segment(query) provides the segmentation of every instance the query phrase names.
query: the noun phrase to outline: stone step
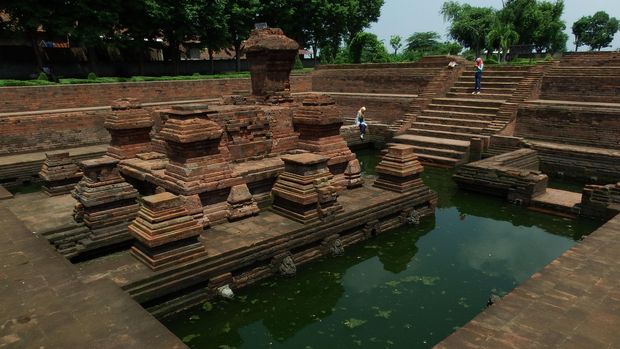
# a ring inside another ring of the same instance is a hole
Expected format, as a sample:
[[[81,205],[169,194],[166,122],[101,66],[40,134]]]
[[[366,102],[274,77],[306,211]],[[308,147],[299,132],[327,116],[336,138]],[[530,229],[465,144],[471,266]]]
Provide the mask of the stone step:
[[[461,164],[466,162],[465,160],[461,160],[452,158],[437,156],[426,154],[420,154],[418,157],[419,160],[424,166],[446,168],[451,169]]]
[[[497,94],[512,94],[517,90],[516,87],[504,88],[491,88],[485,87],[485,91],[488,93]],[[473,90],[473,86],[464,87],[460,87],[454,86],[449,91],[449,92],[460,93],[471,93]]]
[[[449,111],[465,113],[484,114],[495,116],[499,108],[489,107],[481,107],[462,105],[456,105],[434,104],[435,103],[428,105],[428,109],[433,110]]]
[[[481,137],[481,134],[468,133],[445,131],[434,130],[418,129],[409,129],[407,134],[410,134],[427,137],[452,140],[468,141],[475,137]]]
[[[474,113],[470,112],[466,112],[439,110],[433,110],[427,109],[422,112],[422,117],[435,117],[457,119],[477,120],[486,121],[490,121],[495,118],[495,114]]]
[[[490,92],[483,88],[482,89],[480,94],[473,94],[470,92],[449,92],[445,95],[448,97],[455,98],[464,98],[485,99],[491,99],[505,101],[513,95],[509,93],[507,94],[495,94]]]
[[[526,70],[492,70],[488,69],[483,72],[483,76],[515,76],[522,77],[526,75],[527,75],[528,71]],[[467,76],[471,77],[475,76],[475,71],[471,70],[473,71],[466,71],[460,76]]]
[[[413,145],[415,152],[418,156],[431,156],[461,160],[463,160],[466,158],[467,152],[463,151],[458,151],[449,149],[429,147],[425,147]]]
[[[482,132],[484,128],[478,127],[474,127],[458,125],[449,125],[438,123],[434,123],[414,122],[411,129],[420,130],[432,130],[450,132],[469,134],[478,134]]]
[[[483,88],[516,88],[518,84],[517,82],[506,82],[488,81],[483,78],[481,83]],[[473,88],[474,84],[474,80],[467,80],[458,81],[452,86],[457,87]]]
[[[393,138],[394,142],[429,148],[448,149],[463,152],[467,152],[470,146],[470,141],[465,141],[452,139],[448,139],[432,137],[417,135],[407,134],[403,134]]]
[[[426,123],[440,124],[460,126],[464,126],[477,127],[483,128],[489,125],[492,122],[488,120],[471,119],[461,118],[463,119],[455,118],[450,118],[427,116],[419,116],[416,121]]]
[[[519,83],[524,77],[512,76],[487,76],[483,74],[482,79],[482,81],[491,82]],[[474,76],[462,76],[456,81],[461,82],[463,81],[470,82],[474,81]]]
[[[472,98],[472,94],[464,98],[449,98],[445,97],[441,98],[434,98],[431,102],[431,104],[460,105],[466,106],[483,107],[492,107],[499,108],[505,101],[501,101],[481,98]]]

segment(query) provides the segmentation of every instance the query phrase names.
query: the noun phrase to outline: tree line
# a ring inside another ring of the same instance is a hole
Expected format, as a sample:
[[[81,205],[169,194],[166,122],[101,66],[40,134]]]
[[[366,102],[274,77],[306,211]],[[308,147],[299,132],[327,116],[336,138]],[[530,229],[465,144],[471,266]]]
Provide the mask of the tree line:
[[[564,31],[567,27],[561,19],[564,9],[564,0],[549,1],[529,0],[504,0],[502,8],[498,10],[488,7],[476,7],[454,1],[445,1],[440,11],[446,21],[450,23],[449,36],[464,46],[470,48],[478,55],[484,48],[490,52],[495,51],[503,54],[503,59],[512,45],[525,45],[531,47],[537,52],[553,53],[566,51],[568,36]],[[592,50],[608,47],[618,29],[618,22],[615,18],[611,18],[604,12],[600,11],[593,16],[584,16],[575,23],[572,28],[576,38],[575,42],[576,50],[581,46],[588,45]]]
[[[242,42],[247,38],[255,23],[264,22],[273,27],[279,27],[303,47],[311,48],[316,58],[318,50],[327,55],[337,52],[341,42],[349,42],[379,17],[384,0],[128,0],[20,0],[18,1],[0,1],[0,12],[5,14],[0,22],[0,30],[5,35],[25,35],[32,45],[39,69],[43,66],[42,50],[37,40],[41,28],[48,37],[69,38],[72,45],[85,48],[90,62],[96,62],[95,50],[102,45],[114,45],[134,54],[142,61],[148,47],[160,47],[162,39],[171,58],[178,68],[181,54],[180,45],[184,42],[190,41],[208,50],[211,60],[214,52],[223,49],[234,48],[238,71],[240,67],[240,53]]]

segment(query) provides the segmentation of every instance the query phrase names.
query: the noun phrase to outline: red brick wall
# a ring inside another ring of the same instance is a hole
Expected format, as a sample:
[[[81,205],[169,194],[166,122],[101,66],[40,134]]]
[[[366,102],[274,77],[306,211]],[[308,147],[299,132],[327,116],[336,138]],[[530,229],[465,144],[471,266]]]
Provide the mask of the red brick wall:
[[[409,109],[416,97],[392,97],[376,95],[375,96],[353,95],[331,95],[335,101],[343,116],[347,122],[354,120],[357,110],[362,106],[366,106],[366,119],[372,123],[381,123],[389,125],[393,124],[397,120],[402,119]]]
[[[599,69],[597,73],[601,75],[591,75],[586,71],[579,75],[568,73],[561,75],[550,75],[544,77],[541,90],[541,99],[574,101],[587,102],[620,103],[620,67],[613,69]]]
[[[419,94],[422,90],[438,73],[438,69],[434,68],[413,68],[409,66],[389,65],[390,64],[376,65],[363,65],[330,66],[317,69],[312,75],[312,90],[322,92],[345,92],[368,93],[413,94]]]
[[[16,115],[0,116],[0,155],[75,147],[105,143],[109,141],[109,135],[103,125],[105,116],[109,111],[108,107],[94,110],[77,110],[53,113],[41,113],[33,115]]]
[[[143,103],[215,98],[226,94],[230,94],[237,90],[250,90],[250,78],[241,79],[226,79],[148,82],[66,85],[23,87],[0,87],[0,113],[87,107],[107,106],[115,99],[126,97],[138,98]],[[306,92],[311,90],[311,77],[307,75],[291,77],[291,88],[293,92]]]
[[[515,136],[545,141],[606,148],[620,149],[620,108],[599,108],[592,106],[575,106],[526,103],[520,106],[518,113],[515,131]]]

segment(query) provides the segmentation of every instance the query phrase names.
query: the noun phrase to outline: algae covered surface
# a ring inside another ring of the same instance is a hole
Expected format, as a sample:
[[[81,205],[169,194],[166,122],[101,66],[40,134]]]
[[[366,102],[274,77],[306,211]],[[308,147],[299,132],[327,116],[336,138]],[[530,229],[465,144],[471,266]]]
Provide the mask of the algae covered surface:
[[[215,300],[166,320],[164,324],[191,348],[430,348],[470,320],[483,310],[491,294],[503,296],[572,246],[584,235],[594,231],[599,225],[588,221],[557,218],[525,210],[496,198],[458,191],[450,177],[451,171],[426,169],[423,180],[441,196],[435,217],[424,218],[418,226],[409,225],[346,249],[344,256],[329,258],[299,267],[294,278],[271,278],[237,292],[234,300]],[[359,155],[368,173],[376,163],[376,153],[366,151]]]

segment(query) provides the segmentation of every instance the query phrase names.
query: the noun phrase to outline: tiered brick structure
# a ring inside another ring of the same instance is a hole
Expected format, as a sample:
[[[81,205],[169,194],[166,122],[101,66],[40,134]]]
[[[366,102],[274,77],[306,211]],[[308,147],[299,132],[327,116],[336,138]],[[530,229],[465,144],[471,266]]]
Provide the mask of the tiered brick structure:
[[[167,112],[169,118],[160,133],[161,137],[166,141],[169,161],[165,169],[165,183],[163,187],[175,193],[186,195],[198,194],[207,190],[213,190],[219,187],[230,187],[232,173],[229,164],[220,152],[219,147],[223,131],[216,122],[209,120],[208,115],[216,112],[208,110],[205,105],[198,109],[190,107],[176,107]]]
[[[153,119],[148,111],[142,108],[137,99],[131,98],[122,98],[114,101],[112,105],[112,111],[107,117],[104,125],[112,137],[108,148],[107,155],[120,159],[126,159],[135,157],[139,153],[143,153],[151,151],[151,145],[150,132],[153,125]]]
[[[285,170],[279,177],[272,191],[274,200],[273,207],[280,214],[291,219],[305,224],[319,220],[327,220],[343,208],[336,202],[338,188],[333,185],[332,176],[327,167],[328,158],[314,154],[306,153],[302,154],[289,155],[281,157],[285,165]]]
[[[545,193],[549,177],[539,171],[540,162],[537,152],[531,149],[520,149],[515,151],[499,155],[482,160],[463,165],[459,168],[453,178],[460,188],[505,197],[512,202],[528,205],[533,198]]]
[[[75,217],[77,221],[83,221],[91,232],[89,241],[80,242],[84,245],[95,244],[108,244],[112,242],[121,242],[130,239],[126,226],[133,220],[139,208],[136,200],[138,193],[131,185],[126,182],[119,172],[117,167],[120,160],[105,156],[97,159],[82,161],[81,165],[84,176],[72,192],[72,196],[79,201],[75,208]]]
[[[244,43],[246,57],[249,63],[252,83],[252,94],[255,96],[263,96],[275,103],[293,101],[288,92],[290,89],[289,76],[294,64],[295,58],[298,53],[299,45],[293,40],[284,35],[283,31],[278,28],[254,29],[250,36]]]
[[[39,173],[39,175],[43,181],[43,190],[47,195],[52,196],[67,194],[71,192],[82,176],[79,168],[70,157],[68,152],[64,152],[62,153],[46,153],[46,158]]]
[[[198,238],[202,231],[202,225],[192,217],[183,204],[180,197],[166,192],[142,198],[138,215],[127,229],[136,240],[131,250],[132,254],[153,270],[159,270],[169,266],[206,256],[205,248]]]
[[[401,193],[412,191],[424,186],[420,176],[424,169],[414,152],[414,147],[409,145],[397,144],[389,147],[388,152],[383,158],[381,162],[376,166],[375,170],[379,176],[373,185],[379,188]]]
[[[343,123],[343,119],[331,96],[320,94],[307,96],[303,101],[302,106],[295,110],[293,116],[293,123],[296,130],[299,134],[298,148],[317,154],[329,157],[328,166],[331,173],[335,175],[335,183],[343,187],[354,187],[362,185],[362,180],[357,173],[351,173],[345,178],[344,172],[349,166],[349,173],[359,167],[359,163],[352,163],[350,167],[349,162],[357,162],[356,156],[349,149],[345,140],[340,134],[340,129]]]

